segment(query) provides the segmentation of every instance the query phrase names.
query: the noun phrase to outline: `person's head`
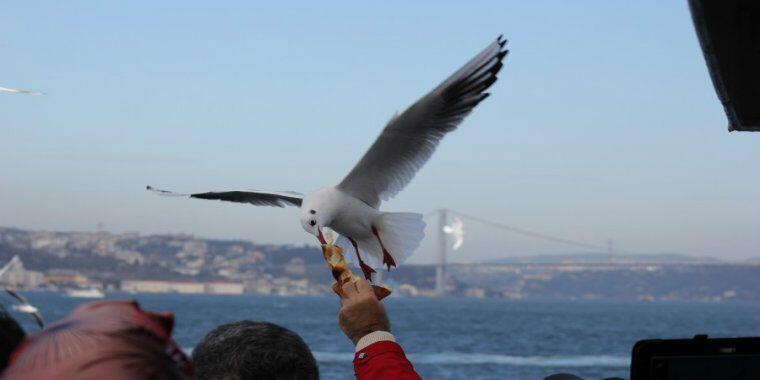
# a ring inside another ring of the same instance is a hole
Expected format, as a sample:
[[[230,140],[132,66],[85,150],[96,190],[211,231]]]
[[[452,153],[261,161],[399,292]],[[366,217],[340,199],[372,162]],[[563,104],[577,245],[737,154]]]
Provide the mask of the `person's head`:
[[[545,380],[583,380],[583,379],[575,375],[566,373],[559,373],[557,374],[553,374],[543,379]]]
[[[5,309],[0,306],[0,372],[7,366],[11,352],[24,340],[25,332],[16,321],[7,313]]]
[[[134,301],[100,301],[83,305],[61,320],[49,325],[43,330],[29,337],[14,350],[7,368],[0,378],[17,380],[68,379],[91,380],[101,379],[120,380],[183,380],[192,378],[192,367],[189,360],[170,337],[174,320],[172,313],[155,313],[144,310]]]
[[[283,380],[319,380],[318,366],[309,348],[297,334],[283,327],[268,322],[240,321],[219,326],[207,334],[194,349],[192,355],[196,379],[201,380],[251,380],[260,379]]]

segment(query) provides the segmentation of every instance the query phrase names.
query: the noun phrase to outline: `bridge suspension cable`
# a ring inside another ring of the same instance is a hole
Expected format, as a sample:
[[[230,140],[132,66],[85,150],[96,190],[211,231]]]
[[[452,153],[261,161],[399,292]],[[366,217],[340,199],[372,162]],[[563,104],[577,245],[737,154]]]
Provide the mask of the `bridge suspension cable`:
[[[605,252],[609,252],[609,246],[593,244],[569,239],[526,229],[512,226],[502,223],[490,220],[455,210],[444,209],[442,210],[461,217],[468,220],[512,233],[530,237],[540,240],[563,244],[573,246]],[[425,217],[431,216],[440,212],[440,209],[426,214]],[[614,252],[623,253],[633,253],[615,248]]]

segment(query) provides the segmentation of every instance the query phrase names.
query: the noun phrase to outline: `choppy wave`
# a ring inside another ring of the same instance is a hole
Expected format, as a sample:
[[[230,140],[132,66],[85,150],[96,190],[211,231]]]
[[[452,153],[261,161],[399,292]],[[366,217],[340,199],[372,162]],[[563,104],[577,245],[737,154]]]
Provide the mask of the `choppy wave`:
[[[541,356],[520,356],[479,353],[461,353],[444,352],[440,353],[423,353],[407,355],[414,364],[424,364],[477,365],[488,364],[535,367],[605,367],[624,368],[629,366],[631,358],[622,356],[598,355],[573,355]],[[319,352],[314,352],[316,359],[321,362],[350,362],[353,358],[353,354],[349,353]]]
[[[546,356],[520,356],[479,353],[465,353],[444,352],[440,353],[421,353],[408,355],[409,359],[415,364],[460,365],[477,365],[490,364],[529,367],[595,367],[618,368],[627,368],[630,363],[630,357],[605,355],[568,355]],[[314,356],[320,362],[352,362],[354,354],[346,352],[325,352],[315,351]],[[193,347],[185,347],[185,353],[192,354]]]

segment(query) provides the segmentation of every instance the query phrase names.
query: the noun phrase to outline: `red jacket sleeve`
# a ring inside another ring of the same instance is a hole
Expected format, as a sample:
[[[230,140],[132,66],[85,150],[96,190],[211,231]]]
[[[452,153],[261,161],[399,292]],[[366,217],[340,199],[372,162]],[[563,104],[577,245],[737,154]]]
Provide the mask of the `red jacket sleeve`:
[[[407,359],[401,346],[394,342],[390,341],[380,341],[370,345],[355,354],[354,361],[354,371],[358,380],[384,380],[388,379],[407,380],[421,380],[421,378],[414,370],[412,363]]]

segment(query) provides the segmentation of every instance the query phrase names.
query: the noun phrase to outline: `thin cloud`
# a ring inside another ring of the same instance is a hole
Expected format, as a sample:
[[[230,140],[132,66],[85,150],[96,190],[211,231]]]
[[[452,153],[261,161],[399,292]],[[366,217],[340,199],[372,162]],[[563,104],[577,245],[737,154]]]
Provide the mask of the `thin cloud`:
[[[0,92],[9,93],[21,94],[34,95],[44,95],[44,93],[40,92],[33,91],[20,89],[15,89],[11,88],[3,87],[0,86]]]

